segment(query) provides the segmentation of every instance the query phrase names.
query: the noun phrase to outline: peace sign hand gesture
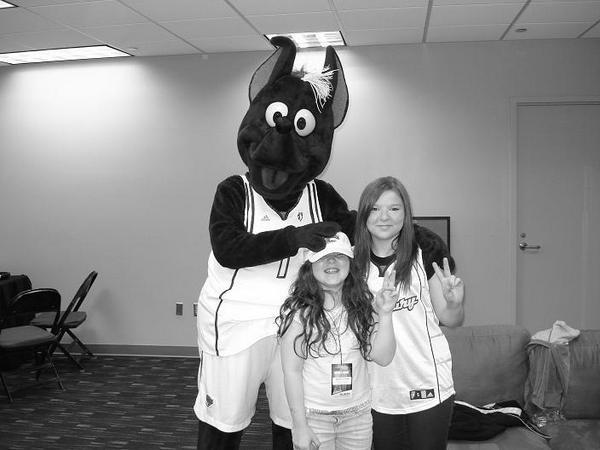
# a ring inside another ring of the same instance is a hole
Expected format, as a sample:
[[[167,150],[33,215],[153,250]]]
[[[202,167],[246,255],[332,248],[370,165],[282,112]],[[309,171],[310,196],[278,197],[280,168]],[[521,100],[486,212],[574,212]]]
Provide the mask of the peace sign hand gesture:
[[[435,261],[432,264],[436,275],[442,287],[443,296],[450,307],[456,307],[462,305],[464,298],[464,284],[462,280],[451,273],[447,257],[443,259],[443,272]]]
[[[385,274],[382,288],[376,293],[374,301],[374,308],[378,315],[388,314],[392,312],[396,304],[398,297],[398,293],[395,284],[396,274],[396,270],[391,270]]]

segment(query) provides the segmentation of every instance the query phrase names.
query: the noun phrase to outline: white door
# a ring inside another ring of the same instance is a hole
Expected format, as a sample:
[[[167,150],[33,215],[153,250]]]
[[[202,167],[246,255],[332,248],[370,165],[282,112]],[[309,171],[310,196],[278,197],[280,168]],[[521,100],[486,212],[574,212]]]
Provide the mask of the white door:
[[[600,328],[600,104],[534,104],[517,106],[517,224],[518,242],[522,248],[517,249],[517,323],[524,326],[532,333],[551,327],[555,320],[562,320],[574,328]]]

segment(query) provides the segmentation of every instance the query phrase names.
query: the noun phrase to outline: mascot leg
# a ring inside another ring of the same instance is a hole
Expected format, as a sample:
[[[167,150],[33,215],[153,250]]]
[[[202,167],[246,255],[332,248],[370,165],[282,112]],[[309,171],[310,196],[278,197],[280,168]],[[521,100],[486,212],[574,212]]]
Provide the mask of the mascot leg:
[[[231,433],[224,432],[204,422],[199,421],[198,435],[197,450],[238,450],[240,446],[243,430]]]
[[[292,437],[291,430],[287,428],[278,425],[272,422],[272,434],[273,450],[293,450]]]

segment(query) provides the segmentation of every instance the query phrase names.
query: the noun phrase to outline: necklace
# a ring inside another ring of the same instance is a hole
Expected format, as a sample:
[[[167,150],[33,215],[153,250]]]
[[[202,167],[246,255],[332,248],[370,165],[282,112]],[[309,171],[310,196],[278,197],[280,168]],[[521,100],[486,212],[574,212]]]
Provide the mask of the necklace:
[[[339,307],[335,307],[330,310],[326,310],[324,307],[324,311],[327,316],[330,323],[332,325],[331,332],[334,342],[336,345],[337,351],[334,355],[340,354],[340,364],[343,364],[343,357],[341,341],[341,331],[340,333],[341,324],[345,311],[342,305],[337,306]],[[334,316],[330,313],[337,309],[341,311]]]

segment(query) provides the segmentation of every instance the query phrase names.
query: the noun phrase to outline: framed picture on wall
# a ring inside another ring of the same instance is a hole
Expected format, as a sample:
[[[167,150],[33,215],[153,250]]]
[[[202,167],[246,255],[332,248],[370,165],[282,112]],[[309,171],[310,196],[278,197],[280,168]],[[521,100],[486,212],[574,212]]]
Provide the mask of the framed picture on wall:
[[[450,216],[414,216],[413,218],[414,222],[429,229],[439,235],[445,242],[450,252]]]

